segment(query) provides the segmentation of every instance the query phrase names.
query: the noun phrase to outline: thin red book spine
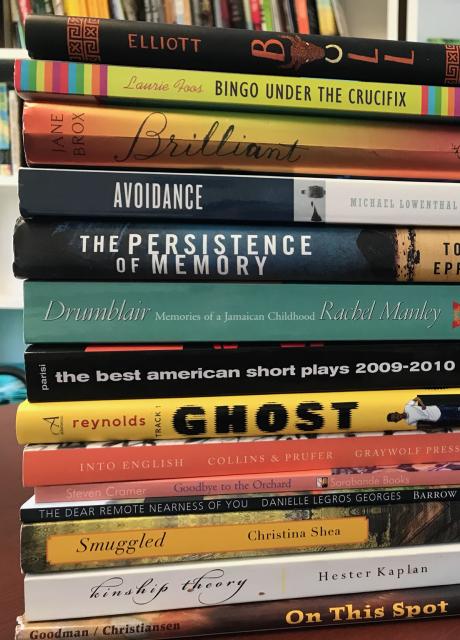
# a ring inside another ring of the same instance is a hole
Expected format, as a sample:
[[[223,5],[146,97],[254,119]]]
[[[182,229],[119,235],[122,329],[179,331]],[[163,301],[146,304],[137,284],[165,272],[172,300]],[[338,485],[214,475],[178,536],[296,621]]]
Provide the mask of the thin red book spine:
[[[294,5],[295,5],[298,33],[306,35],[310,34],[310,28],[308,10],[308,0],[295,0]]]
[[[250,0],[251,18],[254,30],[259,31],[262,29],[262,17],[260,4],[260,0]]]
[[[95,500],[117,500],[210,495],[228,494],[273,493],[283,493],[297,491],[322,491],[326,489],[357,489],[383,487],[451,486],[460,484],[460,462],[452,463],[403,464],[398,466],[368,467],[350,467],[346,468],[260,474],[244,474],[210,477],[158,479],[71,485],[55,485],[35,487],[35,503],[56,502],[81,502]]]
[[[19,16],[22,24],[24,24],[26,20],[27,16],[28,16],[33,13],[32,11],[32,7],[31,0],[18,0],[17,7],[18,5]]]

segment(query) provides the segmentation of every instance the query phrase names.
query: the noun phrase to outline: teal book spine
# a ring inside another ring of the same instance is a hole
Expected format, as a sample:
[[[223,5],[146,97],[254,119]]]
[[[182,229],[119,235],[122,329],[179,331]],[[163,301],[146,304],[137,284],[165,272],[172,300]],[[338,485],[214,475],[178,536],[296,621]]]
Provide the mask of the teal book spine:
[[[24,286],[24,322],[26,343],[111,343],[235,341],[372,340],[460,340],[460,285],[344,285],[217,283],[53,282],[25,281]]]

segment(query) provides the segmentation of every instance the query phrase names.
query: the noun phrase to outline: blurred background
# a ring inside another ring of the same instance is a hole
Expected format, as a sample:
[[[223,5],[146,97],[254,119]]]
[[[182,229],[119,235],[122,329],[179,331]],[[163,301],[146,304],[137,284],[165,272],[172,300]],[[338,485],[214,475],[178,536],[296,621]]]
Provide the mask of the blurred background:
[[[13,59],[27,57],[24,48],[24,20],[29,13],[97,17],[222,27],[229,27],[317,34],[354,36],[386,39],[456,43],[460,35],[460,0],[1,0],[0,59],[0,404],[20,401],[25,395],[22,368],[22,294],[20,281],[16,281],[12,274],[12,230],[19,213],[17,195],[17,169],[23,162],[20,128],[21,105],[13,90]]]

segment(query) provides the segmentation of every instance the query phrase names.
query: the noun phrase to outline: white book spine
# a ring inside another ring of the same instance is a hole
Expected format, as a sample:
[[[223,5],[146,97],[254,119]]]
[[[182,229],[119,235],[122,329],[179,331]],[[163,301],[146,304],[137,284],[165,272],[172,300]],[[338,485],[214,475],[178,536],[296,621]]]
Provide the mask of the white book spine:
[[[460,226],[460,183],[452,182],[430,182],[348,179],[294,178],[293,182],[294,194],[294,222],[321,222],[341,224],[375,224],[456,227]]]
[[[460,573],[460,543],[441,545],[425,545],[417,547],[308,554],[303,555],[223,561],[180,563],[167,565],[54,573],[39,575],[25,575],[25,617],[30,621],[53,620],[86,617],[96,617],[208,606],[386,590],[457,584]]]

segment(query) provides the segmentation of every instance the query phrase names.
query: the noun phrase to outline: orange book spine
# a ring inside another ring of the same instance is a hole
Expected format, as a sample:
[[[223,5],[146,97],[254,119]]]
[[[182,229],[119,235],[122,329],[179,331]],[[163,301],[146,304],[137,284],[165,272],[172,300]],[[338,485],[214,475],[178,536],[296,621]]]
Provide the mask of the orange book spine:
[[[448,125],[389,122],[366,120],[273,115],[270,128],[266,126],[266,119],[255,113],[235,113],[182,110],[151,111],[143,109],[111,108],[97,106],[27,103],[24,110],[24,142],[27,161],[31,165],[68,165],[178,169],[213,169],[302,174],[350,175],[423,179],[460,180],[460,145],[458,141],[458,127]]]
[[[184,24],[187,25],[191,25],[193,24],[191,7],[191,0],[184,0],[183,4],[184,18]]]
[[[61,445],[29,446],[24,449],[23,460],[23,486],[37,486],[177,478],[209,477],[247,473],[291,472],[323,469],[327,467],[352,467],[450,462],[459,459],[460,449],[460,429],[453,432],[428,434],[400,432],[398,436],[378,434],[347,437],[341,434],[335,437],[299,437],[292,439],[251,438],[229,441],[214,439],[198,440],[199,446],[185,441],[165,441],[140,444],[136,442],[107,447],[96,443],[87,443],[78,447],[65,447]]]
[[[165,19],[165,23],[170,24],[174,24],[176,21],[176,15],[174,3],[174,0],[164,0],[163,3],[164,13]]]
[[[307,3],[305,0],[295,0],[294,4],[296,13],[297,25],[298,29],[298,33],[306,35],[310,33],[310,28],[308,12]]]

